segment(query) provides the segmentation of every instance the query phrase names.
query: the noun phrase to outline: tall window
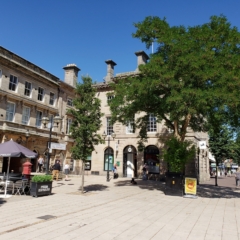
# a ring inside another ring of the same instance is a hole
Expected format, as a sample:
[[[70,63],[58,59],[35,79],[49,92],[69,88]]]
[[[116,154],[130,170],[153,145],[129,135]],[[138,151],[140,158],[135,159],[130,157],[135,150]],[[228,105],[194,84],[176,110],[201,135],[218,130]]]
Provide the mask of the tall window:
[[[107,101],[108,105],[110,102],[114,97],[114,95],[107,95]]]
[[[22,124],[26,124],[26,126],[29,122],[30,114],[30,108],[28,107],[23,106],[22,119]]]
[[[71,98],[67,98],[67,105],[69,106],[73,106],[73,100]]]
[[[113,125],[111,123],[111,118],[109,117],[106,118],[106,124],[107,122],[106,126],[107,124],[107,130],[106,128],[107,135],[111,135],[113,131]]]
[[[70,127],[72,123],[72,119],[68,118],[67,120],[66,133],[66,134],[70,134]]]
[[[13,121],[15,112],[15,104],[10,102],[7,103],[6,114],[6,120],[9,121]]]
[[[42,112],[41,111],[37,111],[36,118],[36,125],[37,127],[41,127],[42,116]]]
[[[156,117],[152,114],[150,114],[149,117],[148,128],[148,132],[156,132],[157,130]]]
[[[134,133],[135,132],[134,125],[134,120],[131,120],[127,122],[126,129],[126,133]]]
[[[29,96],[30,96],[32,87],[32,84],[31,83],[26,81],[25,84],[25,90],[24,95]]]
[[[109,147],[109,148],[106,149],[104,153],[104,171],[110,170],[110,172],[113,168],[114,162],[114,153],[113,149]],[[109,165],[109,169],[108,167]]]
[[[18,80],[16,76],[10,75],[9,90],[16,91]]]
[[[38,89],[38,99],[39,101],[43,101],[44,93],[44,89],[40,87]]]
[[[54,93],[50,92],[50,96],[49,103],[50,105],[54,105],[55,97]]]

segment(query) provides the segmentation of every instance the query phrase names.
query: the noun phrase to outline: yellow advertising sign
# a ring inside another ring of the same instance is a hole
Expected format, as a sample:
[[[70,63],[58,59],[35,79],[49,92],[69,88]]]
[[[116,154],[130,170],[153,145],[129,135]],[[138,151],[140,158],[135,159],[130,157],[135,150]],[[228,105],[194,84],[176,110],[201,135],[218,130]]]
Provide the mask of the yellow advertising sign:
[[[195,178],[187,178],[186,176],[185,181],[185,194],[192,194],[196,195],[197,191],[197,179]]]

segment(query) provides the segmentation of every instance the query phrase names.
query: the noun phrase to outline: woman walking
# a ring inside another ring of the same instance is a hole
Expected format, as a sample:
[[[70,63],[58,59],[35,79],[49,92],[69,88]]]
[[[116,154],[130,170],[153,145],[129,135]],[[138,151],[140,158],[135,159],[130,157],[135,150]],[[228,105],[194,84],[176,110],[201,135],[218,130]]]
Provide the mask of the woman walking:
[[[41,154],[38,159],[38,169],[39,167],[38,171],[41,172],[42,172],[42,168],[44,161],[43,157]]]
[[[66,161],[64,168],[65,177],[65,181],[68,181],[70,179],[68,177],[70,169],[70,166],[68,161]]]

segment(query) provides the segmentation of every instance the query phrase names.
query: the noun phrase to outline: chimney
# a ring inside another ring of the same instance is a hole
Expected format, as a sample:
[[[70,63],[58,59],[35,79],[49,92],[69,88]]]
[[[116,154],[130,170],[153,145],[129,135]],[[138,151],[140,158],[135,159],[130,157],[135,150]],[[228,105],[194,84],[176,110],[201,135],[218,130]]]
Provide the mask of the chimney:
[[[139,71],[139,66],[142,64],[146,64],[148,59],[149,59],[148,55],[143,51],[137,51],[139,52],[135,52],[135,54],[137,57],[137,67],[136,71]]]
[[[107,65],[107,74],[105,78],[105,82],[107,83],[111,82],[111,80],[114,76],[114,66],[117,65],[114,61],[110,60],[106,60],[105,62]]]
[[[77,66],[76,64],[66,64],[68,65],[62,68],[65,70],[64,82],[74,87],[76,87],[76,86],[78,79],[78,73],[80,70]]]

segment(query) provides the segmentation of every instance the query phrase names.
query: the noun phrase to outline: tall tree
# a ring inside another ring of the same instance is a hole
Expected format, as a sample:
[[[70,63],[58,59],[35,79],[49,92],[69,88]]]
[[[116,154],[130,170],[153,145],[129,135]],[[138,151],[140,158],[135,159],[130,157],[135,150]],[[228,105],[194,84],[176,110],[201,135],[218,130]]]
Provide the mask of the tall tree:
[[[137,29],[133,36],[140,39],[149,48],[153,41],[158,44],[157,52],[152,54],[148,63],[139,67],[140,72],[131,76],[121,79],[115,78],[115,83],[112,84],[115,97],[110,104],[113,121],[119,121],[125,124],[132,119],[134,115],[140,112],[142,113],[135,121],[135,127],[140,128],[140,139],[139,144],[143,146],[147,138],[148,115],[153,113],[159,122],[164,121],[166,126],[172,130],[175,137],[181,141],[184,141],[187,131],[187,127],[191,127],[194,131],[206,131],[205,125],[208,114],[216,108],[221,109],[226,105],[229,109],[239,109],[240,103],[239,95],[240,91],[240,34],[235,26],[233,28],[224,16],[212,16],[209,22],[205,24],[191,27],[177,26],[170,27],[166,20],[155,17],[147,17],[144,21],[134,24]]]
[[[214,156],[216,161],[216,168],[215,185],[218,186],[217,180],[218,172],[218,166],[222,161],[227,159],[229,158],[233,158],[235,154],[236,144],[234,140],[233,139],[233,134],[231,130],[226,126],[223,125],[218,128],[210,128],[209,133],[209,147],[211,152]]]
[[[91,155],[94,150],[94,146],[104,142],[101,137],[101,135],[97,133],[101,126],[101,119],[102,115],[100,107],[100,100],[96,96],[96,90],[92,86],[92,79],[89,77],[82,77],[82,83],[78,83],[76,87],[75,94],[76,97],[73,99],[73,103],[74,109],[69,109],[67,112],[73,116],[73,121],[70,128],[71,136],[74,139],[75,143],[71,150],[74,159],[80,159],[82,162],[82,183],[81,188],[82,194],[84,191],[84,183],[85,163],[87,159]]]

